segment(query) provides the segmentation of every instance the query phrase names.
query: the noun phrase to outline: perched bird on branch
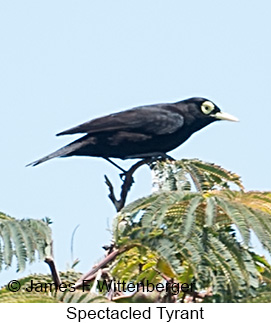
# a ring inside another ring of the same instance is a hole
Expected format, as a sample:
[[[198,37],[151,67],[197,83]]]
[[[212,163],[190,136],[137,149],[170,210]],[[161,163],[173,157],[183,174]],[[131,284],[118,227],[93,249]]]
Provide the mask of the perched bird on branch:
[[[118,158],[122,159],[137,158],[168,158],[167,152],[171,151],[183,143],[194,133],[215,121],[220,120],[239,121],[235,117],[221,111],[214,103],[207,99],[203,98],[192,98],[174,103],[157,104],[138,107],[91,120],[87,122],[57,134],[57,136],[62,135],[67,135],[79,133],[86,134],[79,139],[48,155],[29,164],[34,166],[56,157],[83,156],[88,156],[103,157],[121,169],[121,168],[108,158]]]

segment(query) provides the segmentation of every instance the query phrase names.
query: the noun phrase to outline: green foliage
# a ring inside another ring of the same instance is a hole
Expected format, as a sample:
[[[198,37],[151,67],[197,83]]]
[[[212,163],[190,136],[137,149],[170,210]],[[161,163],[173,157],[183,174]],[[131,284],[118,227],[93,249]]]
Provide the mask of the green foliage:
[[[228,171],[216,165],[195,160],[182,160],[171,163],[156,163],[153,168],[156,176],[156,185],[160,190],[147,197],[133,202],[122,210],[114,221],[114,236],[116,244],[119,248],[130,245],[131,249],[117,258],[112,267],[112,274],[119,279],[125,279],[132,281],[150,281],[155,283],[163,281],[166,277],[180,283],[195,283],[197,291],[209,291],[203,300],[210,302],[226,302],[241,301],[246,298],[256,296],[263,281],[259,266],[269,272],[271,267],[260,255],[256,260],[250,246],[250,240],[252,229],[267,250],[271,251],[271,193],[245,192],[239,176]],[[179,300],[185,300],[185,293],[179,293]],[[229,190],[232,185],[237,186],[237,191]],[[236,238],[236,231],[240,232],[241,240]]]
[[[20,287],[20,291],[13,292],[9,290],[8,286],[4,286],[0,291],[0,303],[54,303],[62,301],[61,296],[63,296],[67,293],[58,291],[53,282],[51,275],[34,274],[18,280]],[[63,288],[67,286],[68,287],[76,282],[82,274],[73,270],[70,270],[66,272],[60,272],[60,276],[62,283]],[[30,287],[34,285],[34,288]],[[85,293],[86,295],[89,293]]]
[[[23,292],[15,292],[17,293],[8,292],[0,294],[0,303],[55,303],[56,301],[54,297],[53,296],[35,293],[35,294],[22,291]]]
[[[28,219],[18,220],[0,212],[0,270],[5,266],[10,268],[14,255],[17,260],[17,271],[23,271],[27,261],[32,262],[35,260],[35,253],[38,252],[39,257],[42,261],[46,257],[51,255],[51,245],[52,241],[51,234],[51,230],[48,224],[48,220],[40,220]]]
[[[121,291],[110,293],[105,288],[102,292],[97,289],[98,278],[91,282],[90,291],[81,290],[60,292],[48,291],[27,293],[23,289],[29,287],[31,280],[35,283],[52,284],[52,278],[47,275],[35,275],[19,280],[22,287],[20,292],[12,293],[4,287],[0,291],[0,302],[65,302],[69,303],[102,302],[114,301],[119,303],[148,302],[271,302],[271,267],[264,257],[251,250],[251,233],[254,232],[265,249],[271,253],[271,192],[246,192],[239,176],[217,165],[200,161],[184,159],[176,162],[156,162],[151,166],[154,177],[154,185],[157,191],[150,195],[132,202],[119,212],[113,222],[113,230],[114,248],[118,255],[101,272],[101,278],[108,282],[112,280],[145,285],[149,283],[192,284],[196,287],[193,291],[181,291],[175,295],[172,291],[153,292],[149,293],[140,288],[138,292],[127,295]],[[0,212],[0,265],[10,266],[14,255],[17,259],[18,270],[23,270],[27,260],[31,262],[35,260],[35,252],[38,252],[40,259],[44,259],[52,254],[51,248],[52,242],[51,238],[50,221],[28,220],[17,220]],[[72,270],[60,275],[63,283],[75,283],[81,275]]]
[[[45,275],[37,274],[28,276],[18,280],[20,286],[20,290],[16,292],[13,292],[9,290],[8,286],[4,286],[0,291],[0,303],[100,303],[109,302],[108,298],[105,297],[93,292],[89,291],[76,290],[72,287],[79,278],[81,277],[82,273],[73,270],[69,270],[66,272],[60,272],[61,285],[58,289],[53,282],[51,275]]]
[[[184,159],[173,162],[155,162],[152,166],[155,175],[159,180],[159,188],[162,189],[168,188],[170,190],[191,190],[191,184],[193,184],[198,192],[202,192],[212,190],[219,188],[230,188],[230,184],[234,184],[242,190],[244,189],[240,176],[236,174],[226,170],[219,166],[212,163],[203,162],[197,159]]]
[[[75,292],[68,292],[64,293],[58,292],[57,297],[56,299],[60,302],[67,303],[109,303],[110,301],[104,296],[99,295],[96,293],[88,292],[84,292],[80,290],[76,290]]]

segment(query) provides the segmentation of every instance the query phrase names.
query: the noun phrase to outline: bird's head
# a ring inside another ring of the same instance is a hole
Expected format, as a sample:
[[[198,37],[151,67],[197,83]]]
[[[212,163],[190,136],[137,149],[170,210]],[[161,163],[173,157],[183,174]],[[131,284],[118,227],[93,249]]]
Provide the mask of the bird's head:
[[[185,113],[188,122],[191,124],[196,122],[200,128],[201,127],[218,120],[225,120],[237,122],[239,120],[235,117],[227,113],[221,111],[218,106],[211,101],[205,98],[192,98],[187,100],[183,101],[185,103],[182,108],[186,110]],[[190,118],[190,122],[188,121]]]

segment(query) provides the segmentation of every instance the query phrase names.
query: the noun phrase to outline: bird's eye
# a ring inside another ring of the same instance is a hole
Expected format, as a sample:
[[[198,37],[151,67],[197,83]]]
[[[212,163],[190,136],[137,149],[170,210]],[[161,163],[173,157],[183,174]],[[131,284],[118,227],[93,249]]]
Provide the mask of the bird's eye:
[[[201,108],[202,112],[207,115],[211,113],[215,108],[215,106],[212,102],[208,101],[206,101],[202,103]]]

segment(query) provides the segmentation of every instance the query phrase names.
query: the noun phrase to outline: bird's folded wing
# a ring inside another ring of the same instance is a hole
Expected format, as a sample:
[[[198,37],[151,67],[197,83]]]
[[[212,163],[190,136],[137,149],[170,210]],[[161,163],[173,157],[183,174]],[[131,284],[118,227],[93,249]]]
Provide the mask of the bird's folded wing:
[[[58,135],[62,135],[80,133],[89,133],[87,134],[102,133],[120,131],[134,132],[160,135],[172,133],[180,129],[183,125],[184,121],[183,116],[172,109],[173,104],[159,104],[161,105],[145,106],[136,108],[113,114],[103,117],[95,119],[57,134]]]

